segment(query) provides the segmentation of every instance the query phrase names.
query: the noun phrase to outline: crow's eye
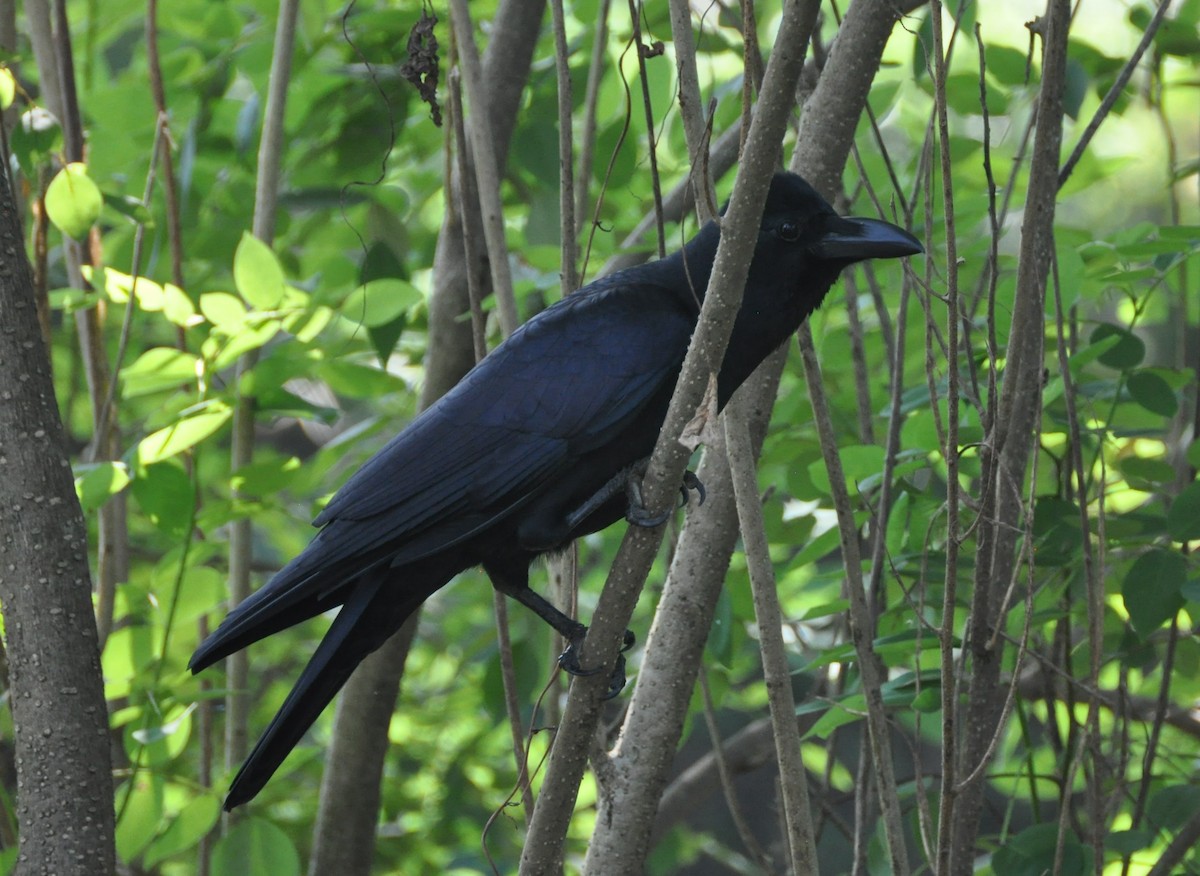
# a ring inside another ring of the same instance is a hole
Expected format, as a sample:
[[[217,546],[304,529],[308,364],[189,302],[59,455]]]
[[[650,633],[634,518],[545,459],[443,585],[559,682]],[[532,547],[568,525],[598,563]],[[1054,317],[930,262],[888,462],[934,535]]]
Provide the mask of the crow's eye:
[[[786,220],[778,226],[777,233],[782,240],[792,242],[796,241],[800,236],[801,231],[798,223],[790,220]]]

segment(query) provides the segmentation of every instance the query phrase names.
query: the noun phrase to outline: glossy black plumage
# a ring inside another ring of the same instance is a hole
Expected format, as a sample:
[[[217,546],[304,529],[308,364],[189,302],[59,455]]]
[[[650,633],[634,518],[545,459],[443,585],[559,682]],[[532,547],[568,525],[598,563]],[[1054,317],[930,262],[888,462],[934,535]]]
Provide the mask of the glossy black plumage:
[[[254,797],[363,658],[383,643],[424,600],[462,570],[482,564],[497,588],[529,604],[570,638],[584,628],[546,608],[528,588],[528,565],[539,555],[618,521],[627,511],[624,491],[602,492],[614,477],[650,456],[696,323],[719,239],[719,228],[710,223],[679,253],[593,282],[534,317],[374,456],[344,485],[314,522],[323,528],[303,552],[228,616],[192,657],[194,672],[272,633],[339,605],[343,607],[286,701],[232,784],[227,809]],[[820,303],[842,268],[856,260],[917,254],[922,248],[907,232],[878,220],[842,219],[801,178],[778,173],[772,182],[743,301],[717,383],[721,406],[762,360],[790,336]]]

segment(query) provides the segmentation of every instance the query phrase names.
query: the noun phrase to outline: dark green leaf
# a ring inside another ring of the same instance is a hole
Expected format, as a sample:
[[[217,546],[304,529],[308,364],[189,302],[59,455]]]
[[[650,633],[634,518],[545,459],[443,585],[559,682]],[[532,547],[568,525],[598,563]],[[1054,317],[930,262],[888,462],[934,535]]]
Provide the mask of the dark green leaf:
[[[1171,504],[1167,516],[1167,528],[1173,540],[1180,542],[1185,542],[1200,539],[1200,482],[1193,482],[1187,486]]]
[[[1148,820],[1159,829],[1174,832],[1178,830],[1200,811],[1200,786],[1180,784],[1166,787],[1159,791],[1151,798],[1147,811]]]
[[[1129,393],[1139,405],[1153,413],[1166,417],[1173,417],[1178,409],[1178,402],[1175,393],[1163,378],[1152,371],[1140,370],[1131,373],[1128,380]]]
[[[1101,363],[1114,369],[1128,370],[1140,364],[1145,354],[1145,346],[1141,339],[1127,329],[1108,323],[1100,323],[1091,335],[1088,343],[1095,344],[1113,336],[1119,339],[1111,349],[1098,358]]]
[[[1180,592],[1186,580],[1187,565],[1185,558],[1178,552],[1155,548],[1139,556],[1134,562],[1127,573],[1122,584],[1122,597],[1133,627],[1143,639],[1173,617],[1185,603]]]

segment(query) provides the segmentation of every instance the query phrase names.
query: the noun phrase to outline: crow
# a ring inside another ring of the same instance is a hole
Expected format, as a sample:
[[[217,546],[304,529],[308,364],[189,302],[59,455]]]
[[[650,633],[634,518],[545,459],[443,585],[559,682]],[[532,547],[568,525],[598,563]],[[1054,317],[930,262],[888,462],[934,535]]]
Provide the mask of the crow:
[[[654,526],[666,517],[650,517],[631,497],[662,426],[709,280],[720,236],[719,225],[710,221],[679,253],[596,280],[533,317],[363,465],[333,497],[313,523],[321,528],[306,549],[227,616],[195,652],[188,667],[195,673],[275,632],[339,606],[340,611],[286,700],[232,783],[224,808],[231,809],[255,797],[365,656],[382,645],[425,600],[465,569],[482,565],[496,589],[532,608],[571,644],[559,662],[570,672],[584,674],[573,651],[587,630],[529,588],[529,567],[535,558],[626,517],[634,524]],[[843,268],[863,259],[903,257],[924,251],[912,234],[879,219],[842,218],[809,184],[795,174],[777,173],[771,183],[743,299],[716,383],[719,406],[818,307]],[[613,693],[625,680],[620,669]]]

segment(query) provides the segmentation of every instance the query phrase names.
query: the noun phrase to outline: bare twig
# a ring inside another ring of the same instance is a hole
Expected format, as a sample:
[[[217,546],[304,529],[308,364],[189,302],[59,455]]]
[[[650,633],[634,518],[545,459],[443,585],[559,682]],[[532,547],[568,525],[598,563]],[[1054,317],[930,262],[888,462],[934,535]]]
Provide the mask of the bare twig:
[[[299,5],[298,0],[282,0],[280,8],[274,44],[257,166],[253,235],[269,245],[274,237],[281,160],[284,149],[284,118]],[[244,650],[227,657],[226,742],[226,766],[231,770],[246,757],[248,745],[248,659]],[[244,354],[238,364],[237,395],[234,408],[232,429],[231,470],[236,472],[253,460],[255,397],[243,391],[247,384],[242,378],[252,370],[257,361],[257,353]],[[231,524],[229,556],[229,586],[231,608],[249,596],[250,566],[252,546],[252,519],[245,515]],[[228,812],[225,819],[227,828],[238,817]],[[232,491],[236,502],[239,490],[235,487]]]
[[[559,141],[560,181],[560,219],[561,275],[562,293],[564,298],[578,287],[577,264],[577,243],[575,233],[573,174],[572,101],[569,61],[564,21],[563,0],[550,0],[555,47]]]
[[[472,113],[469,132],[487,245],[494,295],[502,329],[505,335],[511,334],[519,324],[508,257],[500,195],[500,180],[495,151],[486,118],[488,104],[481,65],[466,0],[450,0],[451,12],[467,94]]]
[[[1143,55],[1152,42],[1171,4],[1171,0],[1161,0],[1142,37],[1130,58],[1117,76],[1069,157],[1059,172],[1056,187],[1061,188],[1066,182],[1100,126],[1107,117],[1118,100],[1125,92],[1126,87]]]
[[[801,738],[796,721],[791,672],[788,665],[782,632],[782,617],[759,498],[750,438],[740,404],[736,402],[728,407],[724,419],[727,449],[758,624],[761,655],[778,761],[792,874],[818,874],[818,863],[807,786],[807,776],[801,756]]]

